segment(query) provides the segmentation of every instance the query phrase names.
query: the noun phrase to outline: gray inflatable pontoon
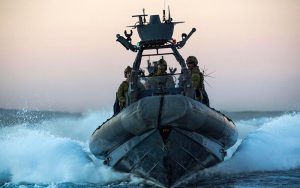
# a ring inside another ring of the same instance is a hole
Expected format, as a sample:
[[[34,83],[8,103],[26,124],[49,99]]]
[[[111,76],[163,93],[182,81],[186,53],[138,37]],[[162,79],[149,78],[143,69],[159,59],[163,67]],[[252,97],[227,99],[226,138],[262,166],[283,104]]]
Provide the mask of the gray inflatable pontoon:
[[[96,156],[104,160],[106,164],[119,171],[134,173],[139,175],[159,182],[164,185],[172,185],[181,177],[190,172],[203,169],[214,165],[220,162],[224,159],[226,149],[230,147],[236,142],[237,136],[237,131],[233,122],[218,112],[194,100],[184,96],[178,95],[171,95],[169,96],[153,96],[144,98],[133,104],[106,122],[93,133],[90,143],[90,150]]]
[[[192,86],[191,76],[185,64],[184,60],[177,50],[183,47],[189,38],[195,30],[194,28],[188,35],[183,34],[182,41],[178,42],[170,41],[173,31],[173,26],[175,23],[170,18],[161,23],[159,17],[156,15],[150,17],[150,21],[147,25],[145,19],[146,15],[138,15],[140,23],[136,26],[142,39],[139,46],[132,45],[130,37],[126,39],[118,34],[117,37],[119,42],[126,48],[138,53],[134,62],[130,80],[126,107],[120,112],[116,114],[97,128],[91,137],[90,144],[90,151],[97,157],[103,160],[105,164],[118,171],[132,173],[159,183],[165,186],[171,186],[187,174],[207,168],[223,161],[226,154],[226,149],[234,145],[237,139],[237,131],[235,125],[231,120],[221,113],[196,100],[195,99],[195,90]],[[176,59],[181,67],[181,74],[175,74],[173,73],[159,77],[141,75],[139,70],[144,50],[154,49],[158,52],[153,55],[166,55],[166,53],[159,54],[158,50],[161,48],[169,48]],[[167,31],[165,35],[160,35],[157,31],[160,27],[162,25],[161,33],[170,28],[172,31]],[[155,40],[151,40],[151,24],[156,24],[154,28],[153,36]],[[165,24],[174,24],[171,27],[166,27]],[[144,30],[148,31],[141,36]]]

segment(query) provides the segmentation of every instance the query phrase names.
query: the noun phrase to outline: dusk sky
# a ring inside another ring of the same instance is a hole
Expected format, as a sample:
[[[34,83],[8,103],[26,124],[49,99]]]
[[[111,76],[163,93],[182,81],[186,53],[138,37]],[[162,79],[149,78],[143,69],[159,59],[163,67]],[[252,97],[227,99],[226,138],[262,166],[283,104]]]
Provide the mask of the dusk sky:
[[[147,14],[162,14],[164,0],[129,0],[125,1],[79,0],[0,0],[0,108],[19,109],[27,108],[37,110],[54,110],[76,112],[91,110],[107,109],[111,110],[117,88],[124,78],[123,71],[127,65],[132,65],[136,54],[126,50],[123,46],[116,42],[116,34],[122,34],[128,25],[133,25],[137,20],[130,16],[141,13],[144,7]],[[207,69],[208,73],[212,73],[213,78],[206,77],[206,88],[211,102],[211,106],[217,109],[230,111],[251,110],[300,110],[300,0],[191,0],[187,1],[177,0],[166,0],[165,5],[170,7],[172,16],[174,21],[185,21],[185,23],[176,25],[173,38],[180,40],[182,32],[188,33],[194,26],[197,30],[183,49],[178,50],[185,59],[190,55],[197,56],[199,63],[199,67]],[[133,30],[133,39],[134,43],[138,42],[137,30]],[[175,58],[166,57],[169,64],[174,66]],[[143,59],[144,67],[147,59]]]

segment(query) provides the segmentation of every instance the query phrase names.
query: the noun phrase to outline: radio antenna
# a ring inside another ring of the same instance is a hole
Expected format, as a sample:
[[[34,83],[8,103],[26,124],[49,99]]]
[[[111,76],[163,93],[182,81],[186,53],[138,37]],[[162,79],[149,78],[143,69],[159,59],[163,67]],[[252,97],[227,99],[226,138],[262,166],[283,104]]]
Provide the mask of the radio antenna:
[[[171,22],[172,20],[170,10],[170,6],[168,6],[168,21]]]
[[[164,0],[164,4],[163,15],[163,21],[166,21],[165,10],[165,6],[166,0]]]

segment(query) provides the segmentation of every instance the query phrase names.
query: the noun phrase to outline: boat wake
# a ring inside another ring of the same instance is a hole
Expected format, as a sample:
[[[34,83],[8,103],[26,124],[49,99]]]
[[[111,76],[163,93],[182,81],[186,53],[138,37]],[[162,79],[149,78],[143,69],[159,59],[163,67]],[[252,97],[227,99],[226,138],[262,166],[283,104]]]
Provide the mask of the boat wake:
[[[102,161],[96,160],[89,151],[88,146],[88,141],[90,136],[97,126],[111,115],[103,112],[92,112],[86,114],[79,118],[62,118],[50,120],[46,120],[36,124],[22,124],[11,126],[0,127],[0,146],[1,150],[0,161],[0,183],[17,184],[23,183],[42,184],[48,184],[69,182],[77,184],[87,183],[100,185],[125,184],[138,184],[143,181],[130,175],[116,172],[102,164]],[[228,150],[228,156],[225,162],[213,167],[193,175],[191,178],[199,176],[214,174],[228,174],[261,171],[271,171],[296,169],[300,167],[300,113],[290,113],[279,117],[271,118],[266,117],[255,119],[238,121],[236,124],[239,131],[239,140],[232,148]]]
[[[300,139],[299,135],[300,131],[300,113],[293,113],[291,114],[287,114],[279,117],[266,119],[264,117],[264,122],[255,129],[251,129],[251,125],[246,125],[242,122],[238,122],[237,126],[239,130],[244,137],[234,152],[232,157],[211,170],[215,170],[219,172],[225,173],[229,172],[232,173],[256,171],[288,170],[300,167]],[[246,128],[249,131],[247,135]]]
[[[300,113],[289,113],[291,114],[286,114],[279,117],[271,118],[263,118],[239,121],[236,123],[240,136],[239,140],[233,147],[228,150],[228,155],[225,161],[213,167],[206,169],[187,178],[180,183],[198,180],[210,176],[224,176],[248,173],[257,172],[280,171],[291,170],[300,168],[300,139],[299,135],[300,131]]]
[[[123,181],[137,181],[127,174],[123,174],[115,172],[105,166],[99,161],[94,161],[88,149],[88,140],[93,131],[108,115],[104,113],[95,112],[84,115],[81,119],[75,118],[62,118],[43,122],[36,124],[23,124],[12,126],[1,127],[0,134],[0,146],[1,150],[0,161],[0,183],[5,183],[9,182],[15,184],[24,183],[44,184],[68,182],[77,183],[89,183],[105,185],[110,184],[119,183]]]

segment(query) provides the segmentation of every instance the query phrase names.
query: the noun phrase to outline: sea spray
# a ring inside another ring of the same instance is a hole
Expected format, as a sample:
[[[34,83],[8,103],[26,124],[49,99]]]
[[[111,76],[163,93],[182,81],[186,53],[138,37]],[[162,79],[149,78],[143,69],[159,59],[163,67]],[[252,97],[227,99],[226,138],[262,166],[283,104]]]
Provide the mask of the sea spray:
[[[292,113],[273,118],[258,127],[259,128],[250,132],[240,143],[235,151],[233,151],[233,156],[224,162],[214,167],[205,170],[195,175],[196,176],[209,176],[214,174],[218,174],[220,175],[225,174],[246,173],[260,171],[267,171],[288,170],[300,168],[300,113]],[[237,123],[239,129],[243,129],[239,123]]]
[[[112,115],[109,113],[105,111],[100,111],[98,112],[90,112],[83,114],[83,117],[79,119],[77,118],[62,118],[45,121],[42,122],[36,126],[39,130],[40,129],[51,132],[51,134],[60,137],[65,137],[84,142],[87,142],[89,139],[94,130],[104,122],[108,118]]]
[[[3,127],[1,128],[0,137],[0,146],[1,150],[0,161],[0,175],[10,177],[0,177],[0,179],[9,179],[9,181],[16,183],[23,182],[45,184],[56,182],[81,182],[104,184],[116,181],[121,181],[128,178],[129,174],[124,174],[118,173],[105,166],[100,162],[97,163],[93,161],[88,148],[88,139],[93,130],[106,118],[102,113],[91,113],[86,115],[81,119],[63,118],[47,121],[34,125],[25,123],[20,125]]]
[[[300,113],[294,113],[275,118],[269,122],[264,124],[263,126],[253,133],[249,134],[243,141],[233,156],[231,160],[223,164],[225,166],[230,166],[230,170],[234,172],[249,171],[261,171],[282,170],[286,170],[300,167],[300,136],[299,138],[300,130]]]
[[[36,185],[57,185],[67,186],[69,182],[76,185],[81,185],[87,183],[93,186],[109,185],[140,184],[141,180],[134,178],[130,175],[116,172],[102,164],[103,161],[94,158],[89,151],[88,144],[89,138],[93,131],[112,114],[105,112],[90,112],[78,117],[67,117],[53,118],[45,120],[19,124],[20,125],[2,126],[0,129],[0,182],[8,182],[13,185],[20,185],[24,182]],[[228,150],[228,156],[224,162],[214,167],[210,168],[191,176],[197,178],[206,176],[209,183],[217,184],[217,178],[212,179],[216,174],[227,177],[224,179],[230,179],[231,174],[237,174],[243,183],[243,178],[242,174],[254,172],[262,174],[268,171],[295,169],[300,167],[300,124],[300,113],[292,113],[283,115],[279,117],[271,118],[267,116],[246,120],[241,120],[236,122],[239,133],[239,141],[233,147]],[[149,185],[149,182],[142,182]],[[290,184],[292,180],[288,180]]]
[[[235,122],[240,133],[238,141],[232,148],[226,151],[230,154],[225,161],[215,166],[189,175],[177,183],[177,186],[191,186],[200,185],[204,187],[210,187],[212,184],[216,186],[222,186],[226,185],[235,187],[236,186],[258,186],[258,187],[262,186],[295,185],[299,185],[300,181],[297,175],[300,167],[300,113],[292,113],[273,118],[266,118],[266,117]],[[264,179],[268,184],[263,183],[265,182],[260,179]],[[280,174],[286,174],[283,176]]]

